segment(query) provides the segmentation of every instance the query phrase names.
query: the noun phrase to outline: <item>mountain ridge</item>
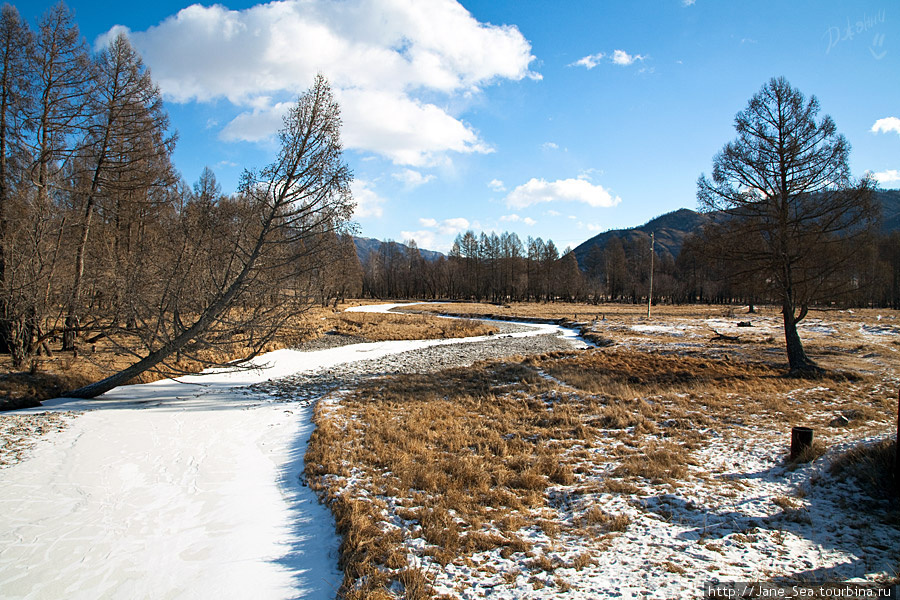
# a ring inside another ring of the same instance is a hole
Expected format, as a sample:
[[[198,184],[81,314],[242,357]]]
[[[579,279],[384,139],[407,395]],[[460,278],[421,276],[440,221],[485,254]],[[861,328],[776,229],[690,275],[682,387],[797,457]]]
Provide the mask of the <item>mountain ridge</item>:
[[[641,225],[628,228],[614,229],[598,234],[581,243],[573,250],[580,266],[584,269],[587,256],[594,246],[604,249],[611,239],[615,237],[626,242],[642,237],[649,239],[651,233],[655,234],[656,251],[665,251],[677,258],[687,236],[698,231],[709,219],[706,214],[687,208],[680,208],[658,216]],[[881,233],[900,231],[900,188],[891,190],[879,190],[875,192],[876,199],[881,209]],[[367,237],[353,237],[359,259],[363,263],[372,252],[380,252],[382,245],[390,242]],[[419,248],[422,257],[430,262],[446,256],[443,252]],[[404,255],[409,249],[406,244],[395,242]]]
[[[658,252],[662,249],[677,257],[687,236],[696,232],[711,218],[703,213],[686,208],[681,208],[654,218],[642,225],[635,227],[611,230],[599,234],[579,244],[574,250],[580,266],[584,268],[587,257],[594,245],[604,249],[611,239],[618,238],[624,243],[642,237],[649,239],[651,233],[655,233],[655,241]],[[876,190],[875,198],[881,210],[881,234],[900,230],[900,190]]]

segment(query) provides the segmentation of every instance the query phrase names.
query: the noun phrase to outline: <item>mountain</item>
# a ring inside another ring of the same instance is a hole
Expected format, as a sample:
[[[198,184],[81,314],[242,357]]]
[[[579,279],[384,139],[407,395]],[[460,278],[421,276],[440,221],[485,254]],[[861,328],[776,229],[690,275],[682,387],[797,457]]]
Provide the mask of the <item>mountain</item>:
[[[356,248],[357,254],[361,262],[364,262],[371,252],[379,253],[384,242],[374,238],[354,237],[354,241]],[[419,252],[425,260],[430,262],[435,261],[444,255],[440,252],[419,248]],[[400,250],[405,253],[409,250],[408,246],[399,242],[395,242]]]
[[[641,237],[649,238],[651,232],[654,232],[658,252],[664,249],[676,257],[680,251],[686,237],[699,230],[710,217],[689,209],[683,208],[658,217],[639,227],[607,231],[591,238],[576,247],[574,251],[580,265],[584,268],[586,258],[593,247],[598,245],[602,249],[615,236],[625,242]],[[882,190],[875,192],[876,203],[881,206],[881,233],[888,233],[892,231],[900,231],[900,190]]]
[[[876,192],[876,197],[881,207],[882,217],[881,229],[882,233],[887,233],[900,230],[900,190],[885,190]]]
[[[574,252],[579,264],[583,267],[588,254],[594,246],[599,246],[602,250],[612,238],[619,238],[623,243],[639,238],[649,238],[651,233],[655,234],[657,252],[667,251],[673,256],[677,256],[681,249],[685,238],[690,234],[698,230],[710,217],[689,209],[683,208],[655,218],[643,225],[634,228],[611,230],[597,235],[584,242],[575,248]]]

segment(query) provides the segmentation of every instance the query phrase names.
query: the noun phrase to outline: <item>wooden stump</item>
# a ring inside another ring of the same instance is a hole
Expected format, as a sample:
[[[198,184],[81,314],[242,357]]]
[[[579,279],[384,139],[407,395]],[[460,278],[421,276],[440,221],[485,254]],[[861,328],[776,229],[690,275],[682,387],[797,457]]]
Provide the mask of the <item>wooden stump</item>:
[[[791,439],[790,460],[796,460],[803,452],[803,451],[812,446],[813,438],[813,429],[806,427],[792,427]]]

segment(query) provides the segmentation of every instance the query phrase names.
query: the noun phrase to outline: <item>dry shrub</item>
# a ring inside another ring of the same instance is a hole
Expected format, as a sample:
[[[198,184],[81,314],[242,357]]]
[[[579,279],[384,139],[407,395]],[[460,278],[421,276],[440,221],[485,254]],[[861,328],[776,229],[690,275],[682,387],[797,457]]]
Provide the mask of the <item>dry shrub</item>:
[[[403,587],[403,596],[405,600],[427,600],[432,598],[433,593],[428,576],[421,569],[415,568],[407,568],[400,573],[399,580]]]
[[[611,493],[615,494],[630,495],[640,493],[640,488],[629,482],[620,479],[608,478],[604,480],[603,484],[606,490]]]
[[[579,571],[594,564],[594,560],[589,552],[583,552],[574,557],[572,561],[571,568]]]
[[[687,465],[695,462],[681,446],[668,442],[652,442],[646,449],[639,453],[624,458],[617,467],[613,470],[612,475],[619,477],[639,477],[649,480],[654,483],[670,482],[674,480],[687,478],[688,472]]]
[[[358,337],[371,341],[437,339],[471,337],[495,334],[499,331],[498,327],[483,322],[465,319],[450,319],[421,314],[417,315],[403,314],[368,313],[357,312],[351,313],[344,312],[329,320],[333,333]]]
[[[584,527],[596,527],[605,532],[621,532],[626,531],[631,522],[630,516],[620,514],[610,514],[606,512],[598,506],[592,506],[580,516],[578,520],[580,525]]]
[[[900,481],[896,480],[897,441],[888,437],[875,442],[869,442],[856,445],[833,458],[829,468],[831,474],[841,480],[855,479],[870,496],[877,498],[883,497],[892,493],[900,493]]]
[[[549,573],[553,573],[558,568],[564,566],[557,560],[552,560],[544,554],[542,554],[526,562],[526,566],[533,571],[543,571]]]

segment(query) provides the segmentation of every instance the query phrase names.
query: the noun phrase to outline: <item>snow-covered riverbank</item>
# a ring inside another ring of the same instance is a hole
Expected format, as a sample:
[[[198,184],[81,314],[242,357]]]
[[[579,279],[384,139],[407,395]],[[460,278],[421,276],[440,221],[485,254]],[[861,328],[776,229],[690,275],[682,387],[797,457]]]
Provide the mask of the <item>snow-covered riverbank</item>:
[[[305,401],[277,401],[246,386],[292,375],[316,373],[363,360],[373,368],[386,357],[441,347],[446,360],[459,362],[458,348],[485,343],[501,354],[506,343],[509,353],[542,352],[572,344],[556,336],[564,331],[554,326],[526,326],[499,336],[445,340],[363,343],[312,351],[280,350],[259,358],[253,370],[205,375],[118,388],[93,401],[55,400],[32,412],[65,411],[81,414],[62,431],[37,440],[27,459],[0,471],[0,595],[7,598],[333,598],[342,577],[336,566],[338,543],[331,514],[299,480],[311,427],[311,409]],[[471,360],[487,357],[473,350]]]

